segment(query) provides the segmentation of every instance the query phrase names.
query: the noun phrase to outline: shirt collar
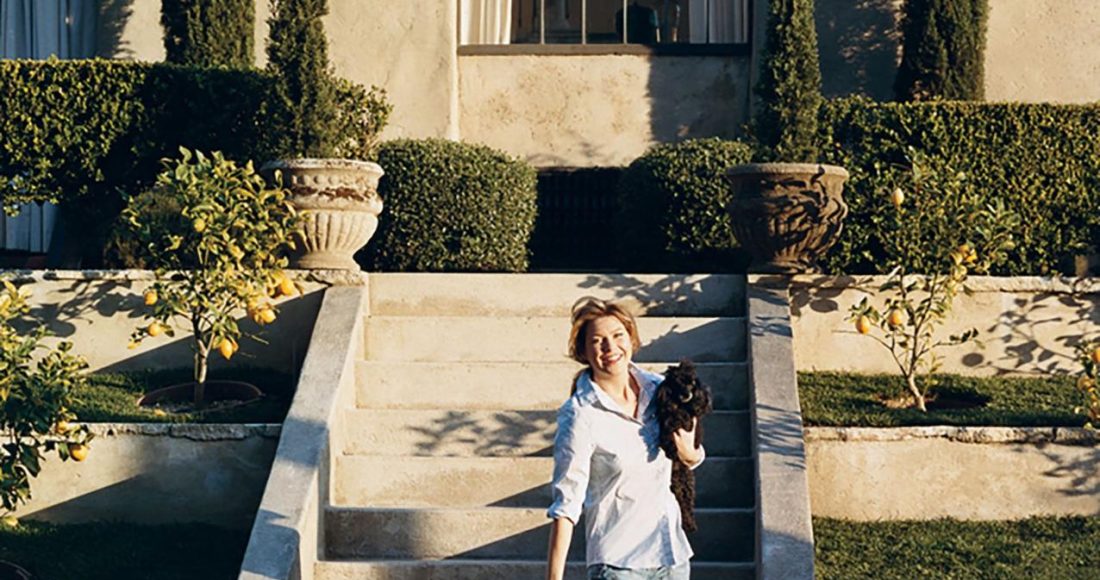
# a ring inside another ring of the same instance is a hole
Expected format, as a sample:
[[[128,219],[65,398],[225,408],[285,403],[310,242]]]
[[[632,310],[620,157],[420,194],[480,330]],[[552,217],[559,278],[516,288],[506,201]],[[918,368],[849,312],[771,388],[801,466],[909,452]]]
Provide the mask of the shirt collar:
[[[618,405],[612,400],[608,394],[598,387],[592,378],[592,369],[587,369],[578,376],[576,383],[576,395],[580,403],[587,405],[598,403],[606,409],[626,416]],[[631,361],[629,371],[640,387],[638,420],[644,417],[648,410],[657,386],[664,379],[661,375],[644,370]]]

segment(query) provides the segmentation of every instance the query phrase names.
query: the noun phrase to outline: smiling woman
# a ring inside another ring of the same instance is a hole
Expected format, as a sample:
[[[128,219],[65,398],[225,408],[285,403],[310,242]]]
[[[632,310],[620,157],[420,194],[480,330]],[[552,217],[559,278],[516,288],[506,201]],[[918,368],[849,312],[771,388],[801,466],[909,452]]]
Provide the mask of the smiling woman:
[[[566,558],[574,527],[583,511],[586,517],[587,564],[589,579],[656,578],[687,580],[693,552],[683,529],[680,508],[670,489],[672,460],[656,451],[660,431],[652,401],[662,376],[642,370],[631,362],[641,343],[634,317],[619,304],[584,297],[574,305],[568,351],[571,358],[587,366],[575,378],[572,395],[558,411],[558,424],[554,447],[553,502],[547,513],[552,520],[547,579],[563,579]],[[705,453],[694,445],[694,431],[681,430],[674,435],[679,460],[692,469],[702,463]]]

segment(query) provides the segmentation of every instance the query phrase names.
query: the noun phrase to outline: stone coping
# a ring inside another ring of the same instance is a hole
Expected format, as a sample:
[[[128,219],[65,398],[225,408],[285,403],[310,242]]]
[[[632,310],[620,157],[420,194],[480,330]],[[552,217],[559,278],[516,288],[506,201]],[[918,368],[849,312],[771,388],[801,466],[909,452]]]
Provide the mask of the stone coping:
[[[1100,445],[1100,431],[1069,427],[996,427],[974,426],[923,426],[915,427],[872,428],[868,427],[804,427],[804,438],[807,442],[820,441],[864,442],[893,442],[926,439],[944,439],[960,443],[989,444],[1029,443],[1034,444],[1050,443],[1091,446]]]
[[[118,281],[122,282],[141,281],[152,281],[156,279],[155,272],[148,270],[47,270],[12,269],[10,270],[0,270],[0,277],[5,277],[15,283],[36,283],[62,281]],[[361,286],[366,285],[366,272],[347,270],[301,270],[287,269],[286,272],[294,279],[305,282],[313,282],[334,286]]]
[[[999,292],[1037,292],[1067,294],[1100,294],[1100,278],[1051,277],[1029,276],[1003,277],[989,276],[970,276],[965,284],[971,291],[988,293]],[[791,276],[791,290],[795,291],[808,288],[827,289],[844,289],[848,288],[873,290],[886,281],[887,277],[882,275],[868,276],[842,276],[804,275]]]
[[[129,435],[176,438],[203,441],[243,440],[254,437],[278,439],[283,425],[277,423],[251,424],[205,424],[155,423],[80,423],[87,426],[92,434],[99,436],[112,436]]]

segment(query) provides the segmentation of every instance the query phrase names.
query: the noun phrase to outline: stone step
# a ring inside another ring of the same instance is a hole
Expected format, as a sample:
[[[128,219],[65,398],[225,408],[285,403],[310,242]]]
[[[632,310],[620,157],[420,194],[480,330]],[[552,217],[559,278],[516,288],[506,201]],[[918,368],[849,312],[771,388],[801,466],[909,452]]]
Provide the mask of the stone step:
[[[494,317],[473,318],[463,317],[434,317],[430,318],[370,316],[365,327],[365,358],[369,360],[390,361],[517,361],[565,361],[570,325],[568,318]],[[745,358],[745,320],[741,318],[715,317],[684,318],[640,318],[637,323],[643,346],[633,359],[643,362],[689,359],[699,362],[742,362]]]
[[[568,396],[574,375],[581,367],[575,362],[558,359],[552,362],[395,362],[360,361],[357,366],[357,405],[366,408],[413,409],[438,409],[442,408],[472,410],[480,409],[545,410],[557,409]],[[696,363],[699,378],[713,391],[715,410],[743,410],[748,408],[747,367],[743,362],[730,363]],[[641,363],[642,368],[655,372],[664,372],[672,362]]]
[[[314,570],[314,580],[544,580],[546,572],[546,560],[488,560],[452,559],[448,560],[385,560],[363,561],[323,561],[316,564]],[[756,577],[752,562],[730,563],[692,562],[691,579],[696,580],[752,580]],[[566,571],[565,580],[585,580],[584,562],[568,562]]]
[[[377,316],[537,316],[569,319],[574,301],[583,296],[622,301],[637,316],[739,316],[744,312],[746,281],[742,275],[702,274],[693,275],[675,274],[481,274],[371,273],[369,277],[369,312]]]
[[[494,457],[490,458],[337,456],[334,480],[334,504],[342,506],[424,508],[528,507],[544,509],[551,504],[550,481],[553,469],[553,459],[548,457]],[[752,458],[729,458],[709,457],[696,470],[696,505],[700,508],[750,508],[754,505],[753,462]]]
[[[507,559],[536,560],[545,558],[549,535],[549,522],[544,509],[502,508],[493,507],[470,509],[408,509],[327,507],[324,516],[327,559]],[[748,562],[753,560],[755,519],[752,509],[700,509],[695,513],[700,530],[690,536],[697,562]],[[576,529],[569,553],[569,560],[584,560],[584,527],[582,522]]]
[[[352,454],[399,456],[404,455],[437,456],[551,456],[556,427],[556,411],[402,410],[354,409],[345,412],[345,453]],[[706,450],[710,456],[742,457],[750,455],[750,418],[747,411],[719,411],[707,415],[703,420]]]

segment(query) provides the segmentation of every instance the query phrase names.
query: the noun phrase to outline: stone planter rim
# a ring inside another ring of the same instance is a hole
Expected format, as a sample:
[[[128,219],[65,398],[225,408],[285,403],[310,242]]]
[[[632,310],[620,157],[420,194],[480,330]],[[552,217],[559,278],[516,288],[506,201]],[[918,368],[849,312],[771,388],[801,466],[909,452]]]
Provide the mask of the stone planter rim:
[[[266,162],[259,171],[278,169],[354,169],[372,170],[384,175],[384,170],[378,163],[360,160],[337,158],[291,158],[273,160]]]
[[[743,175],[762,174],[766,175],[777,174],[789,174],[793,173],[804,174],[813,174],[822,173],[826,175],[834,175],[843,177],[847,179],[850,175],[848,171],[842,167],[828,164],[810,163],[794,163],[772,162],[770,163],[759,163],[739,164],[728,169],[726,173],[730,177]]]

